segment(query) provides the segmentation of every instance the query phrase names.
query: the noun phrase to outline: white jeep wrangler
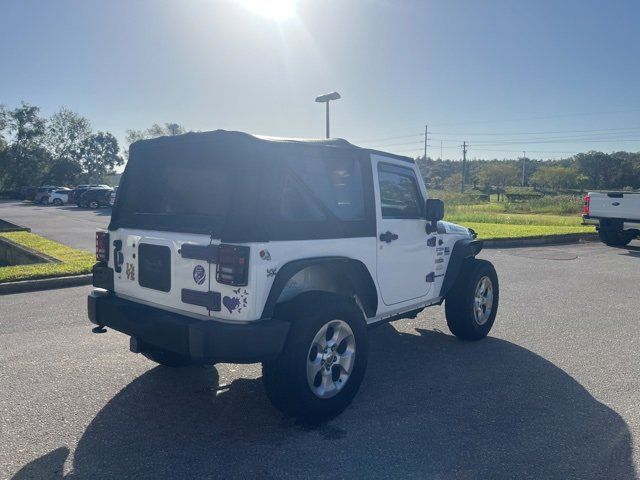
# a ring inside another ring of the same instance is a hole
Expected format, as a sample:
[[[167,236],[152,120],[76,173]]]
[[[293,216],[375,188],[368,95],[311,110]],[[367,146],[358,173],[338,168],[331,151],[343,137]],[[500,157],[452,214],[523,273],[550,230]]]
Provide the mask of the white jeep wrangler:
[[[310,141],[265,138],[237,132],[215,131],[140,141],[133,144],[107,232],[96,233],[97,263],[92,271],[95,289],[88,298],[89,318],[99,333],[106,326],[131,336],[131,350],[164,365],[262,362],[264,387],[275,406],[287,414],[316,421],[339,414],[352,401],[364,376],[368,354],[367,327],[380,322],[414,317],[427,306],[444,304],[450,332],[467,341],[485,338],[494,323],[498,306],[498,279],[491,263],[474,258],[482,246],[471,230],[442,221],[444,210],[441,200],[430,199],[413,159],[354,146],[343,140]]]

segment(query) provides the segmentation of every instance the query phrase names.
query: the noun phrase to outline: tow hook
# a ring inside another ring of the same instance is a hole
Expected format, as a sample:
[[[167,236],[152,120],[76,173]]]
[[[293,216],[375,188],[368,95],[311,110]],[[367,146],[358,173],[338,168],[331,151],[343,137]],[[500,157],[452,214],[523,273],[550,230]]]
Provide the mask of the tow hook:
[[[107,331],[104,325],[99,325],[95,327],[91,329],[91,332],[97,334],[106,333]]]

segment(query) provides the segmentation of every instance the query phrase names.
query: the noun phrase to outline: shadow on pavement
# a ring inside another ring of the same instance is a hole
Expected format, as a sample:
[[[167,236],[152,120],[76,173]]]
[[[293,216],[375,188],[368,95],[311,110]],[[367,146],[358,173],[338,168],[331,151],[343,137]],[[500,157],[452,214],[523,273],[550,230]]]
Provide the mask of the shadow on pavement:
[[[640,246],[627,246],[623,248],[627,251],[623,253],[623,255],[640,258]]]
[[[66,205],[58,207],[53,207],[61,210],[76,211],[92,212],[99,216],[110,216],[112,211],[111,207],[103,207],[95,209],[87,208],[81,208],[75,205]]]
[[[491,338],[475,343],[464,343],[437,331],[417,330],[417,334],[400,333],[388,324],[371,331],[371,357],[365,381],[354,403],[343,415],[317,428],[306,427],[280,416],[269,404],[259,380],[239,379],[219,388],[216,368],[193,368],[178,370],[155,367],[131,382],[105,405],[83,434],[72,457],[71,479],[124,478],[199,478],[348,477],[359,478],[404,477],[450,479],[501,478],[596,478],[635,479],[630,433],[621,416],[592,397],[578,382],[543,358],[507,341]],[[64,446],[26,465],[13,479],[62,478],[62,467],[68,451]]]

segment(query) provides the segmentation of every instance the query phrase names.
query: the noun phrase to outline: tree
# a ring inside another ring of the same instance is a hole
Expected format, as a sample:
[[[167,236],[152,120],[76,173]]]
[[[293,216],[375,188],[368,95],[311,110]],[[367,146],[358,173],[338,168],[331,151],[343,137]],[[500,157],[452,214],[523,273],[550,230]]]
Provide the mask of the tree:
[[[46,136],[46,144],[54,160],[68,159],[74,161],[80,161],[82,147],[87,138],[91,135],[91,125],[88,119],[66,108],[61,108],[59,111],[52,115],[49,121]]]
[[[605,181],[604,179],[609,162],[609,156],[602,152],[591,151],[586,153],[580,153],[574,157],[576,165],[579,171],[586,176],[588,182],[588,186],[594,188],[605,188]]]
[[[7,128],[8,122],[8,116],[5,108],[4,105],[0,104],[0,147],[5,144],[6,144],[3,133],[6,128]]]
[[[119,154],[119,148],[117,140],[111,133],[100,131],[89,136],[82,145],[82,169],[88,181],[98,181],[102,176],[112,172],[115,167],[124,164],[123,158]]]
[[[13,136],[13,143],[21,148],[38,147],[43,146],[44,136],[46,129],[46,119],[39,116],[40,107],[32,106],[22,101],[22,106],[8,112],[8,130]]]
[[[126,137],[125,139],[128,146],[140,140],[155,138],[162,136],[173,136],[183,134],[186,132],[185,128],[179,124],[175,123],[165,123],[163,127],[156,123],[144,130],[138,130],[128,129],[126,132]],[[128,147],[125,151],[125,157],[128,157]]]
[[[62,108],[51,116],[47,127],[45,143],[52,157],[52,163],[48,177],[49,182],[56,184],[74,184],[82,171],[82,156],[83,146],[92,133],[89,120],[66,108]]]
[[[539,168],[536,172],[531,175],[530,182],[534,187],[545,187],[555,191],[567,190],[579,187],[584,178],[575,168],[559,166],[544,166]]]
[[[518,169],[512,164],[499,161],[493,161],[493,162],[483,165],[477,173],[477,180],[487,188],[496,187],[498,194],[498,201],[500,198],[500,194],[503,194],[506,186],[518,184]]]
[[[0,179],[4,189],[16,189],[23,185],[38,183],[47,172],[50,156],[44,145],[44,136],[46,128],[46,120],[39,115],[39,108],[22,102],[21,106],[4,113],[4,121],[10,136],[10,142],[9,146],[0,157]]]
[[[129,129],[126,133],[126,141],[129,145],[139,140],[148,139],[164,136],[173,136],[182,134],[186,132],[184,127],[176,123],[166,123],[162,126],[156,123],[145,130],[137,130]]]

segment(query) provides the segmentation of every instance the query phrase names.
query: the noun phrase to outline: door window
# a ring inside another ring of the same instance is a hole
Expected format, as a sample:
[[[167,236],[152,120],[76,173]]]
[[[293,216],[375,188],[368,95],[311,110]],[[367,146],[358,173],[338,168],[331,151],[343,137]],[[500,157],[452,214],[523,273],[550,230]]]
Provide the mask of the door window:
[[[416,219],[424,218],[423,209],[424,202],[420,193],[416,177],[414,171],[410,169],[386,164],[378,164],[378,174],[381,204],[382,218]]]

